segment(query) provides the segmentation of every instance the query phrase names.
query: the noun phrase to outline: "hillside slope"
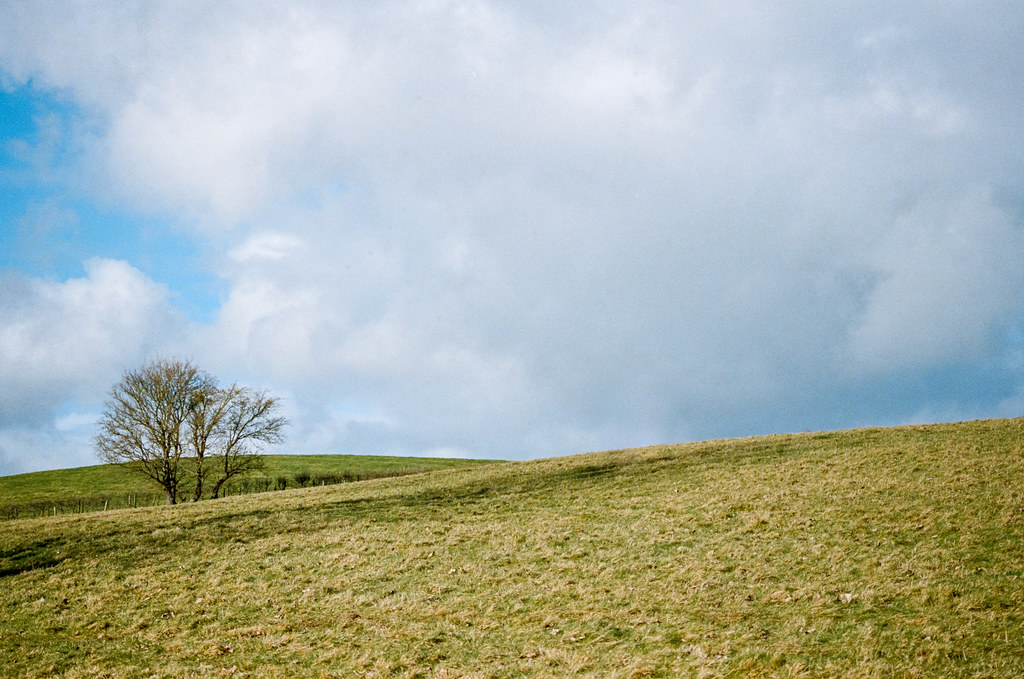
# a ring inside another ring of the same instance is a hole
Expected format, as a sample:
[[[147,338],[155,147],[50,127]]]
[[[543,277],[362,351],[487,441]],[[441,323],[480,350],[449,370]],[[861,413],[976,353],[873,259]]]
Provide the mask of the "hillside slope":
[[[185,505],[0,523],[0,666],[15,676],[230,676],[510,677],[525,676],[875,676],[1024,677],[1024,420],[997,421],[781,436],[643,448],[241,497]]]
[[[76,468],[35,472],[0,477],[0,519],[23,518],[53,513],[78,513],[109,508],[120,508],[165,504],[165,494],[148,478],[125,470],[120,464],[102,464]],[[307,484],[299,482],[305,474],[314,485],[322,485],[316,480],[326,478],[328,484],[339,479],[352,480],[397,476],[434,470],[493,463],[489,460],[353,455],[278,455],[263,455],[264,469],[230,481],[223,490],[223,494],[236,494],[277,488],[281,485],[293,487]]]

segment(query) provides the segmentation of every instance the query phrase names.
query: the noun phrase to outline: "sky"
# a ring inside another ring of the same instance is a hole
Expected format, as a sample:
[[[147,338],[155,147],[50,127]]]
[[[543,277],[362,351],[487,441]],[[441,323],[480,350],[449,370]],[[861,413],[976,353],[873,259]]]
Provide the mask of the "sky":
[[[580,3],[413,0],[373,2],[39,2],[0,2],[0,475],[99,463],[91,442],[109,390],[124,373],[155,357],[187,357],[222,380],[270,390],[291,422],[285,444],[270,451],[526,459],[652,444],[789,432],[1024,415],[1024,19],[1024,5],[1014,2],[606,2]]]

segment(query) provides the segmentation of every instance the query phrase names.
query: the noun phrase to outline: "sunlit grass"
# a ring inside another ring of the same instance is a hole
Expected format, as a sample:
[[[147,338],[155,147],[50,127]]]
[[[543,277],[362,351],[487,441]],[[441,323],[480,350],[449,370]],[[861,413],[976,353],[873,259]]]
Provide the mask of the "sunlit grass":
[[[119,465],[105,464],[78,468],[37,472],[0,477],[0,519],[60,514],[161,504],[166,501],[162,490],[145,477],[130,473]],[[231,481],[225,489],[229,495],[278,488],[283,484],[285,488],[313,484],[319,485],[325,477],[333,481],[340,479],[349,480],[394,476],[489,463],[489,461],[436,458],[344,455],[264,455],[265,469]],[[310,477],[309,481],[299,484],[304,475]]]
[[[785,436],[646,448],[524,463],[506,463],[392,479],[230,498],[196,504],[0,523],[0,667],[15,676],[247,676],[492,677],[549,676],[1024,677],[1024,421],[1001,421]]]

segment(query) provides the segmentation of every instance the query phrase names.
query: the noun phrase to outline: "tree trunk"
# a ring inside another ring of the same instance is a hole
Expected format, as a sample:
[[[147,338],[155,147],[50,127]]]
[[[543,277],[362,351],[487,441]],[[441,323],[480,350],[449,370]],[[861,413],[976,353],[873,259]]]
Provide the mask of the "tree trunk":
[[[211,495],[211,499],[216,499],[219,497],[219,493],[222,486],[227,479],[227,477],[224,477],[216,482],[213,487]]]

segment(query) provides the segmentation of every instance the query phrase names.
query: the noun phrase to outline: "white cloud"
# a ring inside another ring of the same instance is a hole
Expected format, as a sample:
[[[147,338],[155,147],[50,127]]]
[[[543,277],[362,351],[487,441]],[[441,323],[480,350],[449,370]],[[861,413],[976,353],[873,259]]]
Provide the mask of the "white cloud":
[[[84,428],[91,428],[100,418],[100,413],[85,413],[73,412],[55,419],[54,425],[57,430],[63,432],[80,431]]]
[[[168,305],[168,290],[123,261],[95,258],[85,262],[85,277],[63,281],[29,278],[6,272],[0,278],[0,474],[95,464],[91,440],[103,397],[122,373],[162,350],[172,350],[185,331],[183,316]]]
[[[295,250],[302,247],[303,243],[299,238],[286,234],[266,233],[253,236],[228,253],[229,258],[236,262],[243,263],[254,261],[278,261],[288,256]]]
[[[236,281],[230,293],[222,306],[215,326],[207,331],[213,333],[212,337],[220,346],[213,353],[248,357],[263,364],[266,370],[273,373],[295,370],[313,370],[313,357],[309,334],[318,314],[319,300],[314,289],[291,289],[269,279],[248,279]]]
[[[904,386],[953,363],[985,366],[975,383],[1010,363],[1022,306],[1021,105],[1011,64],[1020,63],[1019,13],[994,7],[943,10],[871,2],[854,12],[829,7],[651,3],[558,9],[549,4],[474,2],[186,4],[172,11],[151,4],[11,7],[0,10],[0,68],[12,79],[64,90],[94,118],[89,174],[78,182],[100,200],[191,222],[228,290],[214,322],[174,341],[218,373],[292,393],[295,448],[414,453],[442,449],[514,457],[793,427],[840,426],[837,390],[871,400],[870,385],[889,377],[891,392],[847,417],[896,420],[925,412],[984,412],[1017,391],[994,386],[979,406],[953,407],[960,395],[902,396]],[[96,270],[81,282],[23,284],[10,295],[26,309],[0,326],[13,360],[2,368],[54,403],[72,386],[165,342],[166,325],[124,319],[165,318],[166,294],[122,264],[119,273]],[[87,338],[71,353],[59,328],[66,314]],[[68,354],[52,381],[46,356]]]
[[[77,428],[73,431],[51,427],[33,427],[0,428],[0,474],[7,475],[49,469],[59,469],[93,465],[100,463],[92,450],[92,426],[86,431],[82,428]]]
[[[0,380],[4,386],[0,394],[0,422],[47,419],[51,408],[73,398],[94,395],[98,389],[104,392],[121,372],[156,348],[170,342],[181,319],[167,304],[168,291],[124,262],[100,259],[86,261],[86,277],[61,282],[23,278],[7,273],[0,281],[4,293],[0,298]]]
[[[978,190],[947,205],[940,202],[916,207],[896,219],[889,234],[879,242],[874,258],[880,277],[857,324],[851,328],[850,345],[854,369],[876,372],[908,370],[942,363],[977,360],[990,352],[993,335],[1008,319],[1024,312],[1024,269],[1020,256],[1024,253],[1024,234],[1003,210],[993,204],[990,192]]]

